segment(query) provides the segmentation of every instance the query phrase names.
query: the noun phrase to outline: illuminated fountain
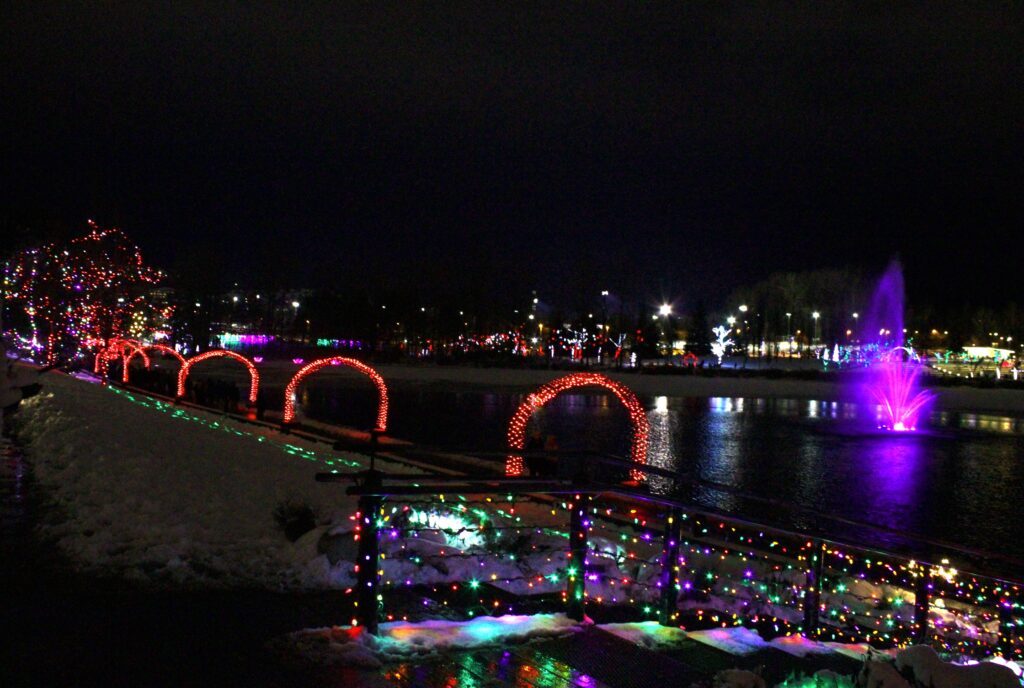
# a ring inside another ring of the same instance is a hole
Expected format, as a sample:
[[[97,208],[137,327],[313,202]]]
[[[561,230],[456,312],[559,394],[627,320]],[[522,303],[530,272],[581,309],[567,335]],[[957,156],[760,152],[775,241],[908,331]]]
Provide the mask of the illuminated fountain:
[[[924,370],[918,356],[906,342],[903,325],[904,285],[901,264],[893,259],[880,280],[864,319],[864,328],[861,334],[861,347],[872,351],[871,362],[864,373],[865,377],[859,387],[861,400],[866,405],[878,403],[883,411],[879,429],[895,432],[912,432],[917,430],[918,419],[935,396],[930,392],[920,390],[920,377]]]
[[[917,418],[935,396],[931,392],[919,390],[918,380],[922,372],[921,364],[910,359],[905,362],[901,360],[883,360],[876,363],[869,374],[874,379],[868,385],[868,389],[872,396],[882,407],[884,419],[880,428],[896,432],[909,432],[917,430]]]

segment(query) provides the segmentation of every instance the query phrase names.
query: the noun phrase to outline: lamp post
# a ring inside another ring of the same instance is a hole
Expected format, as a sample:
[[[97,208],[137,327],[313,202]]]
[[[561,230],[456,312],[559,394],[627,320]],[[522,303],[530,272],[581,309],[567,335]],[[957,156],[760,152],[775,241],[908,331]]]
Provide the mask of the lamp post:
[[[819,326],[820,312],[815,311],[811,313],[814,321],[813,343],[817,344],[820,338]]]
[[[787,318],[787,353],[789,357],[792,357],[792,341],[791,326],[791,322],[792,312],[786,312],[785,314]]]
[[[737,308],[743,315],[744,321],[743,336],[740,340],[743,347],[744,355],[744,366],[746,362],[746,358],[749,354],[750,341],[749,336],[749,325],[745,315],[748,310],[748,306],[746,304],[742,304]]]
[[[666,341],[666,347],[671,357],[672,352],[673,338],[671,321],[670,317],[672,313],[672,306],[667,303],[663,303],[659,308],[659,315],[663,320],[661,327],[662,334]]]

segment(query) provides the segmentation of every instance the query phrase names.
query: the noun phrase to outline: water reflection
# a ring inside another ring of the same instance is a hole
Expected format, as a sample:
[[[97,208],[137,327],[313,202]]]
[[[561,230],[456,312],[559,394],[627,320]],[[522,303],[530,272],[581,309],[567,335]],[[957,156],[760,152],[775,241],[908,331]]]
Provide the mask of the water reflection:
[[[861,443],[862,466],[865,479],[860,487],[864,495],[864,520],[899,529],[916,530],[919,524],[914,506],[920,503],[921,493],[928,481],[925,451],[926,438],[910,436],[904,437],[880,436]]]
[[[1024,473],[1018,465],[1024,426],[1020,418],[1003,415],[938,411],[930,415],[928,425],[934,432],[908,437],[882,437],[849,431],[879,412],[847,401],[795,399],[692,398],[659,396],[643,399],[650,423],[649,461],[657,467],[686,473],[764,497],[792,502],[810,509],[991,549],[1013,550],[1024,557],[1024,519],[1020,519],[1018,495],[1024,494]],[[432,446],[500,451],[505,448],[507,424],[524,396],[520,394],[416,388],[391,390],[391,434]],[[545,434],[555,434],[560,448],[590,450],[628,457],[631,435],[628,413],[614,397],[603,393],[561,394],[530,420]],[[307,414],[317,419],[368,427],[375,408],[375,390],[319,390],[309,385]],[[701,488],[693,496],[700,504],[757,518],[785,519],[780,510],[710,488]],[[649,486],[659,492],[673,489],[668,478],[655,478]]]
[[[654,399],[654,409],[648,413],[648,420],[650,424],[648,454],[648,463],[654,466],[668,470],[681,470],[673,444],[679,430],[679,413],[669,413],[668,397],[660,396]],[[648,484],[651,490],[657,494],[668,494],[673,492],[675,487],[674,481],[669,478],[660,476],[651,476],[648,480]]]

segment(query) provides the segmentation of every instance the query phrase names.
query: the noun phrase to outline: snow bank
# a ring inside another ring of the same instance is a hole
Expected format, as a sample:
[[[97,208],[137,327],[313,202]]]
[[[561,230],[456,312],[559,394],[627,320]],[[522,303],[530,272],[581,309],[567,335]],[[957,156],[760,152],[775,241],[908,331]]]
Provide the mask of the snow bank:
[[[601,624],[600,629],[610,633],[642,647],[653,649],[662,649],[680,646],[687,638],[689,634],[680,628],[664,626],[655,621],[645,621],[641,622]]]
[[[357,470],[363,467],[360,456],[331,451],[328,446],[196,409],[179,407],[137,394],[53,373],[41,395],[27,401],[19,418],[19,434],[35,467],[38,483],[52,504],[41,528],[77,566],[134,580],[164,584],[282,589],[350,587],[354,582],[355,543],[352,536],[356,499],[345,495],[344,485],[316,483],[314,473],[331,469]],[[545,504],[489,502],[443,504],[443,500],[395,501],[392,514],[416,507],[429,516],[460,525],[459,513],[476,512],[461,533],[424,524],[390,525],[381,542],[385,584],[405,585],[482,580],[519,594],[549,593],[565,587],[557,571],[565,565],[565,519]],[[274,515],[284,507],[310,514],[309,531],[291,543]],[[377,458],[387,472],[421,472]],[[592,588],[612,600],[619,594],[613,583]],[[492,540],[484,542],[476,526],[485,517]],[[613,560],[608,565],[610,575],[625,577]],[[508,549],[520,542],[514,557]]]
[[[378,637],[364,633],[360,628],[344,627],[309,629],[289,634],[270,643],[270,648],[282,655],[318,664],[340,664],[374,668],[388,661],[433,654],[441,651],[462,650],[526,642],[557,637],[580,631],[585,626],[561,614],[540,614],[529,616],[480,617],[466,622],[433,620],[415,623],[393,622],[380,624]]]
[[[274,519],[274,510],[284,503],[308,505],[322,522],[344,522],[354,510],[354,503],[339,486],[314,482],[316,471],[359,464],[357,457],[326,453],[297,439],[283,441],[262,435],[218,415],[175,407],[53,373],[47,377],[43,393],[23,403],[18,431],[34,466],[36,480],[53,503],[41,531],[83,568],[111,571],[130,578],[221,585],[257,584],[274,588],[323,583],[311,577],[310,560],[320,555],[286,539]]]
[[[801,658],[814,654],[827,654],[842,650],[846,650],[843,654],[850,654],[851,648],[861,646],[850,646],[833,643],[825,643],[812,640],[796,634],[777,637],[767,642],[754,630],[741,626],[727,628],[719,628],[689,632],[686,637],[711,646],[734,655],[745,655],[769,648],[773,648]],[[866,644],[863,651],[867,652]]]
[[[693,631],[688,633],[689,638],[734,655],[741,655],[750,654],[768,648],[769,644],[755,631],[742,626],[727,628],[717,628],[698,631]]]
[[[931,688],[1020,688],[1020,681],[1012,669],[1004,664],[987,662],[963,665],[944,662],[931,647],[922,645],[907,648],[896,653],[895,668],[901,672],[911,670],[917,684]]]

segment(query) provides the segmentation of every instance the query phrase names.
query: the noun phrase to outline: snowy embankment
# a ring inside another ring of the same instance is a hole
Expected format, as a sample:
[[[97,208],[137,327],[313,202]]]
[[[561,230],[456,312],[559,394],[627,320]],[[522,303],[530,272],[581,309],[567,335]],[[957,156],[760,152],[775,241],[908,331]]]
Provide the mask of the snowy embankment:
[[[143,396],[53,373],[45,378],[43,393],[23,403],[16,425],[45,498],[52,504],[39,528],[79,568],[147,582],[210,586],[255,586],[276,589],[349,587],[354,583],[353,562],[357,553],[352,529],[357,498],[345,496],[345,485],[316,483],[315,473],[328,470],[355,471],[364,467],[360,456],[331,450],[329,446],[190,408],[181,408]],[[483,579],[516,592],[543,593],[563,588],[553,575],[564,562],[565,536],[551,530],[564,525],[547,505],[529,502],[446,504],[441,500],[405,500],[387,518],[389,531],[381,544],[385,585],[408,585]],[[486,533],[462,517],[470,507],[490,524]],[[503,544],[524,538],[528,550],[510,557]],[[380,458],[377,466],[388,472],[420,472]],[[292,535],[289,539],[282,516],[291,516]]]
[[[284,504],[307,504],[323,523],[345,523],[355,507],[341,486],[315,483],[315,472],[354,463],[356,457],[331,454],[295,439],[283,440],[212,414],[177,408],[58,374],[49,374],[40,395],[23,403],[17,418],[18,435],[32,461],[39,486],[52,505],[41,527],[44,536],[55,540],[62,551],[83,568],[111,572],[131,578],[205,584],[242,585],[255,584],[270,587],[317,585],[325,578],[314,562],[318,555],[301,540],[290,543],[275,520],[275,510]]]

